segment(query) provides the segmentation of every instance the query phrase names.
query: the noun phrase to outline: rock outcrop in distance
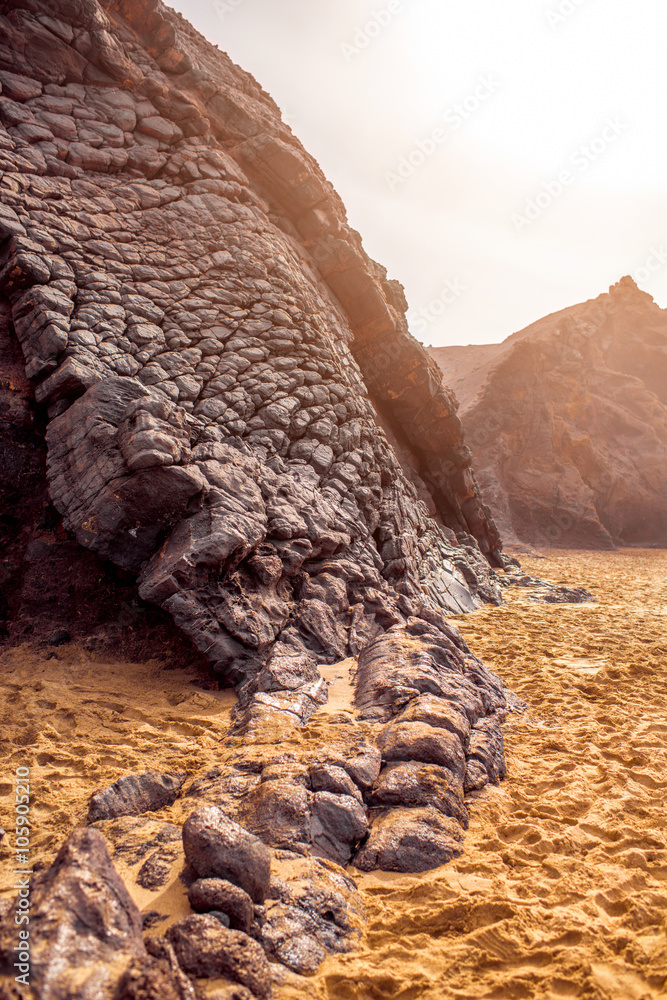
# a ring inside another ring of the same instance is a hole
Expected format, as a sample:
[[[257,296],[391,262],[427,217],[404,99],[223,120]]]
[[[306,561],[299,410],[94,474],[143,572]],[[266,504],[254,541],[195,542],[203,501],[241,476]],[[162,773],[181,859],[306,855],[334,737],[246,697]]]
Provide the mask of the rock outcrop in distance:
[[[667,546],[667,313],[626,276],[599,297],[548,316],[496,345],[434,348],[430,350],[461,403],[461,415],[484,496],[506,540],[539,546],[610,549],[616,546]]]
[[[49,868],[32,876],[31,986],[45,999],[194,996],[192,979],[233,979],[237,996],[269,996],[271,973],[260,952],[296,972],[313,971],[329,951],[352,948],[361,922],[358,892],[342,865],[419,872],[460,854],[468,816],[464,795],[505,775],[501,722],[515,703],[503,684],[473,655],[446,616],[502,600],[496,568],[505,565],[498,532],[477,487],[455,402],[434,361],[408,333],[402,287],[366,255],[337,195],[256,82],[158,0],[0,0],[0,406],[4,640],[93,641],[99,632],[125,639],[120,623],[147,616],[146,641],[166,633],[181,659],[198,654],[239,691],[233,727],[220,748],[220,764],[202,775],[123,775],[91,799],[87,828],[74,830]],[[142,861],[135,883],[144,890],[187,880],[193,914],[143,942],[138,911],[114,873],[110,852]],[[320,666],[350,659],[355,701],[300,758],[281,745],[282,735],[316,716],[329,696]],[[262,861],[262,887],[251,898],[238,874],[243,843]],[[10,916],[0,924],[0,976],[12,977],[16,931]],[[143,814],[168,805],[190,810],[181,830]],[[2,983],[0,996],[26,996],[25,990]]]

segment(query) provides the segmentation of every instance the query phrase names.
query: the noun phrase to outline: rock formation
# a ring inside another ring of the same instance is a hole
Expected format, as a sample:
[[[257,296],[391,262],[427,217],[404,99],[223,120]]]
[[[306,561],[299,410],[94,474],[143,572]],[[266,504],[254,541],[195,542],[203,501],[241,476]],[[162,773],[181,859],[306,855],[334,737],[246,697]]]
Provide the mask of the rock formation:
[[[407,331],[403,289],[366,256],[337,196],[256,82],[157,0],[15,0],[0,3],[0,404],[6,641],[126,638],[136,613],[149,624],[142,641],[156,637],[181,659],[201,654],[219,677],[238,686],[238,704],[219,767],[184,783],[180,775],[126,775],[92,798],[88,819],[118,857],[142,860],[136,883],[148,891],[173,875],[197,912],[142,944],[136,915],[109,873],[104,893],[87,873],[113,864],[92,832],[75,831],[50,869],[35,878],[40,907],[69,929],[91,911],[95,924],[84,946],[65,938],[53,964],[47,960],[54,923],[37,922],[38,985],[44,998],[192,996],[191,980],[232,978],[236,997],[271,993],[262,951],[295,972],[313,971],[328,951],[352,948],[361,918],[354,884],[341,865],[419,872],[459,854],[468,817],[463,794],[504,776],[501,723],[513,703],[503,684],[473,655],[445,616],[502,600],[496,568],[504,565],[499,535],[476,484],[455,403],[435,364]],[[274,735],[315,717],[328,697],[320,666],[355,657],[356,719],[347,714],[298,761]],[[262,842],[263,883],[250,897],[234,865],[203,865],[204,846],[231,832],[233,849]],[[135,816],[173,803],[184,808],[184,855],[175,825]],[[100,911],[118,906],[122,921],[110,952]],[[0,934],[2,969],[7,975],[11,934],[6,922]]]
[[[431,352],[460,400],[462,418],[486,502],[490,505],[506,540],[536,545],[581,548],[667,545],[667,312],[656,305],[650,295],[639,290],[631,278],[625,277],[598,298],[552,314],[497,345],[435,348]]]

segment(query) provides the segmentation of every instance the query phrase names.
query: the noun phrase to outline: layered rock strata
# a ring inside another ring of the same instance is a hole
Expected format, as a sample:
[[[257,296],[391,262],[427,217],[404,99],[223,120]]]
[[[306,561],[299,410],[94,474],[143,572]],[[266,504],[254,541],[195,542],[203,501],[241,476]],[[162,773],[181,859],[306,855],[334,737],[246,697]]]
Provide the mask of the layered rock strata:
[[[165,8],[81,3],[54,9],[29,1],[6,8],[1,26],[2,208],[3,267],[0,280],[6,326],[15,330],[39,404],[48,409],[49,490],[66,526],[82,544],[141,577],[141,594],[165,608],[222,672],[255,670],[284,629],[328,657],[348,651],[334,612],[320,607],[308,581],[325,574],[342,582],[345,604],[374,626],[373,592],[429,597],[446,610],[462,610],[499,597],[486,560],[501,562],[497,531],[481,502],[451,395],[419,345],[407,335],[400,288],[366,257],[334,191],[279,118],[274,103],[245,75]],[[413,464],[406,477],[379,425],[400,436]]]
[[[86,873],[111,865],[94,836],[77,830],[47,873],[35,877],[36,898],[62,911],[63,927],[76,927],[81,907],[120,909],[112,948],[97,915],[83,951],[67,936],[52,963],[35,966],[44,997],[189,995],[199,979],[231,977],[254,996],[268,996],[266,976],[244,979],[243,968],[261,963],[248,931],[272,959],[299,973],[313,970],[329,950],[351,948],[359,927],[358,897],[343,865],[416,871],[442,863],[461,850],[466,791],[500,779],[504,770],[499,724],[512,701],[502,684],[472,655],[445,616],[502,600],[495,567],[504,563],[497,531],[477,489],[455,402],[434,364],[407,331],[403,290],[366,256],[337,196],[257,83],[158,2],[22,1],[0,4],[0,337],[4,369],[2,443],[10,517],[1,524],[10,550],[6,632],[11,641],[28,606],[27,580],[39,619],[38,589],[62,544],[61,562],[90,558],[89,576],[106,588],[113,566],[125,591],[136,578],[142,605],[160,608],[220,677],[237,685],[239,700],[220,766],[183,784],[180,775],[125,776],[92,800],[89,817],[121,859],[132,853],[132,823],[144,831],[138,886],[160,886],[170,865],[180,865],[194,914],[160,940],[137,938],[137,917],[109,874],[102,889]],[[231,824],[270,847],[274,879],[251,913],[226,869],[195,870],[185,822],[185,855],[178,853],[179,829],[131,817],[167,804],[221,810]],[[328,697],[320,666],[356,658],[356,713],[337,721],[336,738],[313,742],[306,760],[281,748],[280,734],[315,719]],[[37,927],[40,956],[47,956],[54,928],[46,920]],[[81,636],[66,617],[49,641]],[[7,975],[9,929],[2,925],[3,971]],[[26,473],[34,483],[34,495],[22,510]],[[52,506],[45,501],[44,461]]]
[[[597,298],[550,315],[499,344],[432,349],[432,354],[461,401],[461,412],[485,498],[491,504],[506,541],[576,548],[667,545],[667,314],[627,276]]]

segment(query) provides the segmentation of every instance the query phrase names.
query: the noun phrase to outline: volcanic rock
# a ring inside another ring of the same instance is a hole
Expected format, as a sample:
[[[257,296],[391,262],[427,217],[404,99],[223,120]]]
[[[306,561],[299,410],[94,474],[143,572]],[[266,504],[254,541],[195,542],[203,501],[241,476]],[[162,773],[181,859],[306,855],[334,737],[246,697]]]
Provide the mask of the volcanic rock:
[[[217,877],[227,879],[245,890],[255,902],[262,903],[268,889],[270,874],[270,853],[262,841],[229,818],[221,809],[214,807],[204,807],[190,815],[183,826],[183,842],[186,858],[198,875],[204,878]]]
[[[270,967],[264,952],[260,945],[242,932],[226,929],[213,915],[195,914],[172,925],[167,932],[167,939],[173,947],[180,966],[190,977],[205,978],[229,978],[246,986],[258,1000],[270,1000],[272,993]]]
[[[14,4],[0,4],[0,70],[9,82],[0,104],[6,135],[0,154],[3,183],[0,325],[4,344],[18,344],[47,428],[48,491],[66,529],[83,546],[137,576],[143,599],[161,606],[222,674],[237,682],[261,671],[275,642],[284,638],[330,662],[350,654],[385,621],[411,615],[410,598],[458,612],[501,597],[489,563],[503,565],[498,534],[478,494],[454,401],[424,350],[408,335],[401,287],[366,256],[335,192],[280,118],[276,107],[256,83],[158,1],[149,6],[83,0],[74,8],[63,0],[40,11],[40,0],[26,0],[25,17]],[[7,438],[10,455],[32,440],[22,459],[40,468],[44,457],[29,384],[10,383]],[[16,545],[15,587],[20,591],[30,537]],[[82,23],[97,25],[91,46],[77,43]],[[310,691],[295,696],[301,720],[312,710]],[[24,598],[20,592],[7,612],[13,622]],[[11,482],[16,482],[17,458],[9,458]]]
[[[420,872],[443,865],[462,853],[462,836],[460,824],[431,805],[421,808],[398,808],[381,813],[374,821],[369,839],[354,857],[352,864],[365,872],[378,868],[386,871],[407,872]]]
[[[506,541],[571,548],[667,546],[667,313],[625,276],[604,295],[546,317],[496,345],[433,348],[431,352],[460,401],[462,418],[486,504],[490,505]]]
[[[505,563],[497,529],[477,487],[454,397],[425,351],[408,333],[402,289],[365,252],[336,193],[257,83],[159,0],[0,0],[0,538],[7,552],[1,613],[6,642],[69,633],[73,642],[129,643],[146,657],[156,645],[175,662],[205,661],[219,680],[237,685],[238,705],[217,766],[192,777],[184,791],[194,808],[182,831],[186,870],[173,824],[121,814],[163,807],[179,789],[167,776],[129,776],[93,798],[90,814],[153,903],[183,890],[191,876],[229,880],[252,899],[258,944],[210,915],[226,913],[218,884],[214,910],[179,921],[148,955],[139,938],[140,922],[102,849],[97,828],[75,834],[63,858],[84,843],[94,862],[71,864],[70,896],[113,898],[76,943],[65,911],[65,991],[71,953],[82,968],[100,965],[107,993],[118,986],[130,996],[187,989],[175,971],[175,956],[190,976],[237,978],[261,998],[271,990],[262,949],[296,972],[313,971],[329,951],[347,951],[358,942],[362,917],[358,894],[342,864],[421,870],[457,853],[466,816],[441,770],[445,761],[463,777],[470,727],[482,722],[467,767],[475,781],[501,774],[496,725],[511,704],[505,686],[477,660],[446,616],[503,601],[498,573]],[[307,723],[328,701],[320,666],[358,657],[354,700],[359,711],[299,761],[282,746],[282,734]],[[422,702],[425,695],[452,706],[452,711]],[[63,859],[36,886],[55,880]],[[109,979],[113,949],[123,954]],[[368,792],[385,799],[368,810]]]
[[[186,776],[169,774],[160,775],[153,772],[147,772],[140,774],[133,774],[121,777],[111,786],[94,794],[91,798],[87,819],[87,823],[129,815],[138,815],[144,812],[154,811],[173,803],[179,794]]]
[[[465,830],[468,826],[469,819],[463,796],[463,783],[446,767],[426,763],[412,762],[393,762],[384,767],[377,781],[366,797],[367,804],[372,807],[403,806],[411,807],[434,806],[444,814],[455,818]]]
[[[395,722],[384,728],[377,739],[384,759],[388,761],[419,761],[446,767],[456,776],[462,779],[465,769],[465,758],[460,740],[456,735],[423,722]]]
[[[229,916],[231,928],[249,933],[254,917],[254,909],[251,897],[241,888],[223,879],[218,878],[212,879],[197,879],[190,887],[188,897],[191,907],[197,912],[221,911]]]
[[[315,971],[328,953],[348,953],[356,947],[360,939],[364,913],[359,892],[348,872],[326,859],[300,856],[289,852],[277,851],[274,858],[278,875],[272,878],[268,897],[261,913],[256,909],[258,927],[257,936],[270,956],[296,973],[307,974]]]
[[[136,971],[128,976],[133,982],[139,974],[163,986],[165,997],[180,995],[168,970],[148,956],[142,938],[141,915],[111,863],[104,839],[98,831],[90,828],[77,828],[64,843],[51,866],[33,875],[30,881],[29,908],[29,968],[31,989],[43,1000],[71,1000],[95,996],[110,998],[124,970],[131,966]],[[19,928],[13,921],[18,907],[14,905],[0,925],[0,974],[14,980]]]

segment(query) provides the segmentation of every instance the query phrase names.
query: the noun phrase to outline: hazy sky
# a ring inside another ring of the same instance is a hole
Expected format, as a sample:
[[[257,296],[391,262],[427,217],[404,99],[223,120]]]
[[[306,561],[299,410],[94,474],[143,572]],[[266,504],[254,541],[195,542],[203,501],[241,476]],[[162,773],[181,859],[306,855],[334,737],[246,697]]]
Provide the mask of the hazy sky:
[[[366,250],[405,285],[412,333],[428,345],[495,342],[549,313],[597,295],[628,272],[663,306],[667,306],[667,5],[664,0],[306,0],[181,0],[174,5],[204,34],[253,75],[277,102],[293,131],[316,158],[346,204],[350,223],[361,232]]]

